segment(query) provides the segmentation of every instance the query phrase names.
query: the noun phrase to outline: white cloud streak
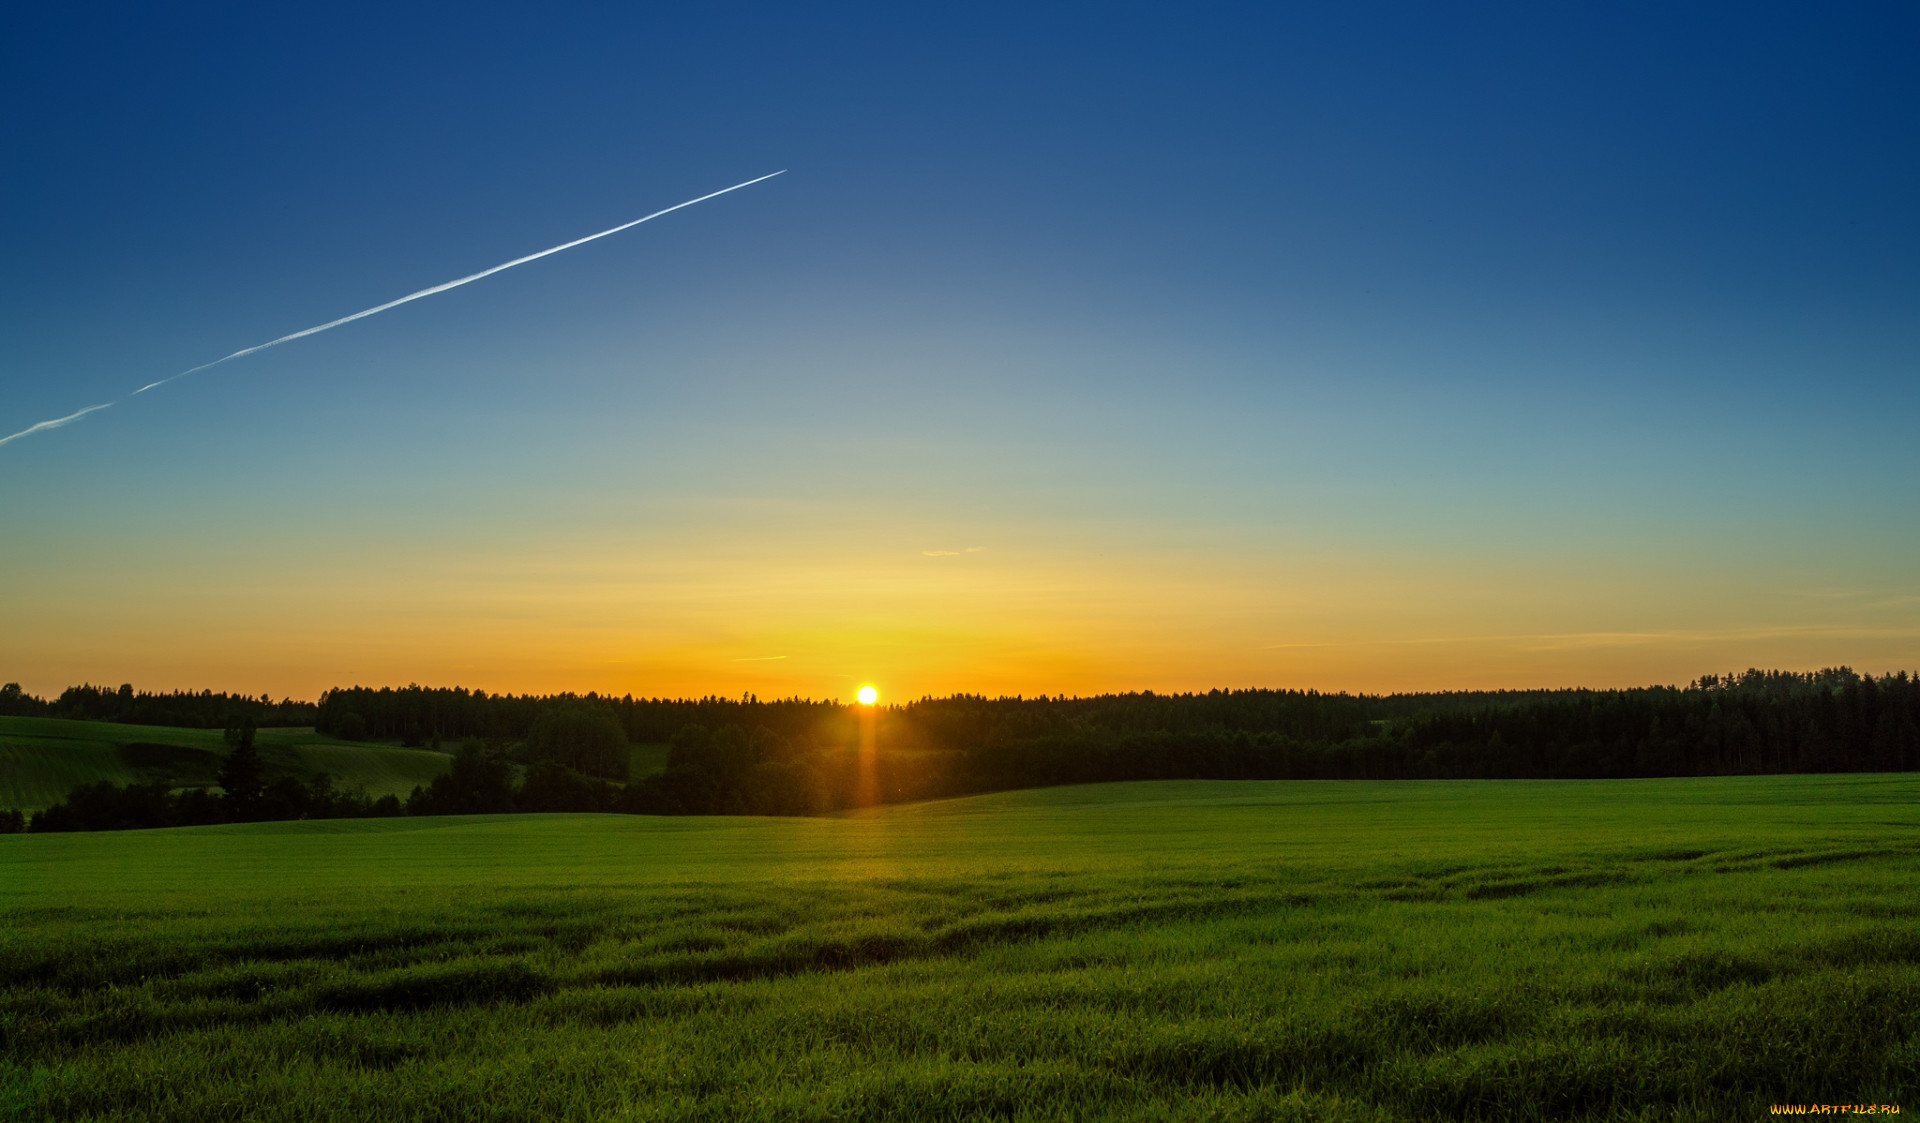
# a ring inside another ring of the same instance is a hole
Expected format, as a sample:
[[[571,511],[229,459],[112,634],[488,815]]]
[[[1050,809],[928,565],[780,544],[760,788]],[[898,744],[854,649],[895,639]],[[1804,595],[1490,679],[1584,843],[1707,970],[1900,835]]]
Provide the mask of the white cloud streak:
[[[138,395],[215,366],[362,319],[410,302],[453,289],[520,265],[623,231],[681,209],[758,183],[784,173],[783,169],[669,207],[617,226],[512,260],[467,276],[429,287],[385,303],[253,346],[142,386],[129,396]],[[46,430],[58,428],[117,403],[110,402],[84,409],[63,418],[40,422],[22,431],[0,439],[0,445]]]
[[[81,409],[62,418],[38,422],[26,429],[0,439],[0,446],[39,432],[59,428],[76,421],[94,412],[108,408],[115,403],[105,403]]]

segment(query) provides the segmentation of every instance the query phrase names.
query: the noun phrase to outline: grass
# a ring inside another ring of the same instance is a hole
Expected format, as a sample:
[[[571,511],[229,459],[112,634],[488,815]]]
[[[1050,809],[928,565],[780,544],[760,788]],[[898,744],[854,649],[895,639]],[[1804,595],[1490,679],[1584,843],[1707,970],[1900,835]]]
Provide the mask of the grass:
[[[629,751],[629,779],[634,782],[656,774],[666,772],[670,747],[667,743],[641,743],[632,745]]]
[[[1906,775],[1593,782],[1155,783],[1028,791],[811,820],[538,816],[279,823],[116,834],[0,836],[0,1119],[1263,1119],[1758,1119],[1772,1102],[1902,1103],[1920,1082],[1920,780]]]
[[[77,784],[101,780],[125,783],[165,778],[177,786],[211,786],[226,752],[223,731],[144,726],[50,718],[0,717],[0,808],[40,809],[59,801]],[[387,744],[342,741],[321,735],[308,728],[259,730],[256,741],[270,775],[288,774],[304,780],[318,770],[330,773],[339,788],[363,787],[373,798],[390,793],[404,798],[416,784],[425,785],[448,766],[448,754]]]

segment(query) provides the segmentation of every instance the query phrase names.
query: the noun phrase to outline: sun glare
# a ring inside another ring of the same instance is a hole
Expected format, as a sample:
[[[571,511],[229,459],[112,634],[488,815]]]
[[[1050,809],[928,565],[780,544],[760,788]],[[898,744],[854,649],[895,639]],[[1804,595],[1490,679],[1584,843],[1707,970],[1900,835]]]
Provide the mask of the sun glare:
[[[877,699],[877,691],[872,685],[866,685],[859,688],[857,692],[858,701],[864,705],[873,705]]]

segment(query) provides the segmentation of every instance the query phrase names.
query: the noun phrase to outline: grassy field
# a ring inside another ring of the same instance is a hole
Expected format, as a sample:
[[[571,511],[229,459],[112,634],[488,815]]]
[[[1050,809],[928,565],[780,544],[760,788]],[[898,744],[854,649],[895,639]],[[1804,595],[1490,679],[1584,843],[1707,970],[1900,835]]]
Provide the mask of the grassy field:
[[[303,822],[113,834],[0,836],[0,1119],[1335,1119],[1759,1119],[1773,1102],[1913,1103],[1920,1066],[1920,780],[1905,775],[1591,782],[1153,783],[1022,792],[811,820],[557,816]]]
[[[121,784],[165,778],[178,786],[212,786],[226,751],[222,731],[142,726],[60,719],[0,716],[0,809],[38,810],[59,801],[77,784],[105,780]],[[372,798],[391,793],[404,799],[415,785],[426,785],[449,765],[449,753],[370,742],[350,742],[319,735],[310,728],[259,730],[256,740],[271,775],[291,775],[303,780],[320,770],[329,773],[341,789],[363,788]],[[631,747],[630,774],[635,781],[665,770],[669,746],[649,742]]]
[[[0,717],[0,808],[39,809],[60,801],[75,784],[101,780],[125,783],[165,778],[180,786],[213,785],[226,751],[222,730],[181,729],[45,718]],[[312,729],[262,729],[256,739],[270,775],[289,774],[304,780],[318,770],[330,773],[341,788],[363,787],[373,798],[390,793],[404,798],[416,784],[425,785],[448,766],[449,756],[443,753],[372,743],[345,742],[316,734]]]

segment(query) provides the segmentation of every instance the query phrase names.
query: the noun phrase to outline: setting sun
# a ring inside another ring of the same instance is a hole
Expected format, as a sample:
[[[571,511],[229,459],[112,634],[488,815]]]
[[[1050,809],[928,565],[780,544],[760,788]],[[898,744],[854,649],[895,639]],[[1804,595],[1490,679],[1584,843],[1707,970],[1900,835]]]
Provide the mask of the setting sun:
[[[872,685],[866,685],[859,688],[856,695],[859,702],[864,705],[873,705],[877,699],[877,691]]]

